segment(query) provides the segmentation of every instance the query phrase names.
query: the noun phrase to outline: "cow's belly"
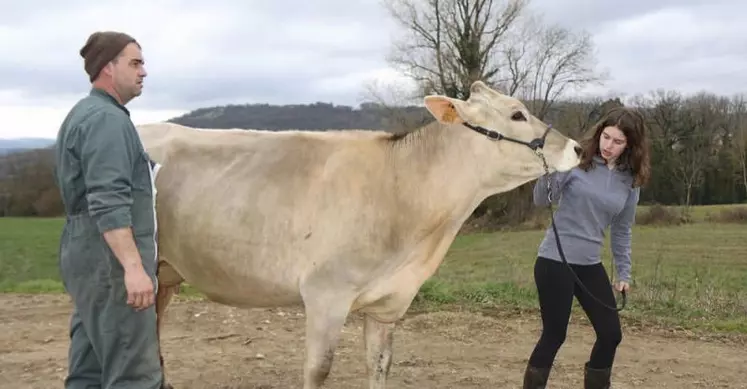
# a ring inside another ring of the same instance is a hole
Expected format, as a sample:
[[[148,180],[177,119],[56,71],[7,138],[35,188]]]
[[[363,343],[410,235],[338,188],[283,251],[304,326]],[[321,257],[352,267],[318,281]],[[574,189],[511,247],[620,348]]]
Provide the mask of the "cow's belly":
[[[263,278],[249,277],[232,277],[226,280],[225,284],[219,285],[215,284],[216,279],[195,278],[195,282],[189,282],[192,285],[205,294],[207,298],[215,302],[227,305],[246,308],[264,308],[284,306],[299,306],[303,303],[301,297],[297,290],[279,287]],[[188,278],[185,278],[189,283]]]
[[[335,288],[338,281],[339,293],[345,293],[345,287],[355,291],[352,285],[362,286],[383,281],[371,278],[378,268],[387,267],[386,261],[399,261],[390,255],[378,256],[374,250],[361,250],[365,245],[355,242],[364,240],[365,236],[348,228],[349,235],[335,234],[311,236],[303,242],[272,239],[262,240],[249,234],[243,238],[239,238],[226,231],[217,230],[192,233],[182,228],[178,233],[164,233],[161,237],[161,255],[187,282],[212,300],[224,304],[242,307],[266,307],[298,305],[302,303],[302,288],[309,282],[329,288]],[[409,282],[398,280],[399,286],[390,285],[398,290]],[[409,248],[405,247],[398,255],[404,259]],[[384,279],[391,279],[394,275],[385,270]],[[182,226],[189,223],[188,219],[181,217]],[[345,229],[345,223],[340,223],[341,229]]]
[[[189,285],[194,287],[214,301],[228,305],[246,307],[266,307],[295,305],[301,302],[298,284],[301,269],[298,265],[303,259],[293,254],[288,248],[278,247],[270,248],[247,239],[236,239],[219,231],[196,233],[192,233],[188,230],[173,230],[165,228],[161,238],[161,251],[162,259],[169,263]],[[189,222],[180,218],[182,222]]]
[[[293,277],[289,277],[287,272],[269,273],[265,271],[252,271],[255,267],[249,265],[245,270],[228,262],[241,263],[244,258],[228,257],[214,257],[196,252],[192,254],[178,255],[171,254],[165,258],[184,279],[186,283],[200,291],[213,301],[224,304],[241,307],[267,307],[296,305],[301,303],[300,294]]]
[[[308,281],[334,288],[333,280],[346,288],[369,283],[372,271],[381,265],[382,260],[392,259],[388,256],[380,257],[374,249],[360,250],[366,245],[360,242],[367,240],[365,231],[350,230],[344,222],[333,224],[340,230],[323,232],[299,229],[297,235],[289,232],[295,229],[287,226],[285,222],[267,221],[254,229],[246,227],[241,231],[216,228],[191,229],[189,225],[205,225],[192,216],[183,213],[177,220],[162,219],[163,231],[160,237],[161,255],[188,283],[216,302],[240,307],[265,307],[297,305],[302,303],[302,289]],[[210,218],[218,223],[221,218]],[[178,222],[179,228],[174,228]]]

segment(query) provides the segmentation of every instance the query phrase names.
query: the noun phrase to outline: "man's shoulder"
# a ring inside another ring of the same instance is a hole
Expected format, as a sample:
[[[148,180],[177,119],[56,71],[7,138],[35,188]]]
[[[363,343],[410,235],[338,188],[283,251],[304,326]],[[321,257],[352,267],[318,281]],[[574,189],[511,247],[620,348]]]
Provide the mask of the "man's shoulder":
[[[107,106],[91,96],[87,96],[82,98],[72,106],[67,115],[64,123],[68,126],[77,126],[99,119],[101,115],[106,115],[109,113],[115,113]]]
[[[101,127],[127,129],[133,129],[134,125],[126,114],[119,109],[110,105],[80,101],[82,102],[71,110],[71,118],[73,119],[71,123],[83,131],[103,129]]]
[[[69,139],[73,134],[77,134],[80,130],[95,112],[96,111],[96,107],[89,95],[78,100],[70,109],[63,120],[60,126],[58,136],[58,142],[60,141]]]
[[[124,123],[132,123],[127,111],[117,106],[111,101],[105,98],[95,90],[91,90],[93,91],[80,99],[70,110],[69,116],[77,117],[80,121],[102,120],[118,120]]]

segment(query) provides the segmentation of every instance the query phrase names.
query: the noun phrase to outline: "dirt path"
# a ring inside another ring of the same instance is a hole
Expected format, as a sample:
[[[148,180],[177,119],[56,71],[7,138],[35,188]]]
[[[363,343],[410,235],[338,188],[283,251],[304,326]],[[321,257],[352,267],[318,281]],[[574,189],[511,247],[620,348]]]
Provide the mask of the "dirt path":
[[[226,389],[259,389],[302,388],[304,315],[299,311],[277,310],[240,310],[205,302],[179,301],[170,307],[164,344],[167,372],[177,389],[197,388]],[[395,336],[395,353],[389,388],[475,389],[480,388],[519,388],[524,364],[537,336],[537,320],[533,317],[522,319],[498,319],[476,314],[464,314],[451,312],[412,316],[403,321]],[[614,375],[613,388],[728,388],[732,389],[747,388],[747,351],[743,345],[696,340],[626,328]],[[59,388],[66,372],[67,332],[69,305],[66,296],[34,296],[0,295],[0,388]],[[366,388],[361,320],[353,316],[344,329],[327,387],[331,389]],[[582,366],[594,338],[590,327],[572,322],[565,346],[560,352],[549,388],[581,388]]]

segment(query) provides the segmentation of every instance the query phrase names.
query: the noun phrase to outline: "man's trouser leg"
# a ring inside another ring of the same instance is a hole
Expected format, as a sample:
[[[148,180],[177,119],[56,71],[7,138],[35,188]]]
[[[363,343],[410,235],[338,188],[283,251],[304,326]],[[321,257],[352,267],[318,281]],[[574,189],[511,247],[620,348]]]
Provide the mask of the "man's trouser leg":
[[[68,359],[69,365],[68,372],[68,376],[65,381],[65,388],[97,389],[101,387],[100,383],[101,379],[101,367],[98,358],[96,354],[76,308],[74,308],[70,321],[70,345],[68,353]]]
[[[66,380],[66,389],[159,389],[162,381],[162,373],[159,359],[156,326],[156,314],[154,305],[139,312],[127,305],[127,295],[121,266],[111,262],[117,260],[105,256],[101,258],[88,258],[89,262],[83,265],[93,271],[72,268],[75,264],[63,263],[63,271],[67,288],[73,299],[75,310],[71,319],[71,341],[69,359],[70,363],[69,376]],[[80,258],[74,262],[84,263]],[[92,379],[100,371],[95,381]]]

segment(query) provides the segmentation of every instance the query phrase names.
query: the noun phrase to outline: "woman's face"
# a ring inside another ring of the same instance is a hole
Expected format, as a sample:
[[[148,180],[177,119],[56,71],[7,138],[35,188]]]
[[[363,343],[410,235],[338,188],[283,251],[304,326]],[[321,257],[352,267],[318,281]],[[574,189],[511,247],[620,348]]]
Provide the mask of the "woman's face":
[[[617,126],[609,126],[604,128],[599,140],[599,149],[602,158],[606,160],[608,164],[613,163],[622,153],[624,151],[627,144],[627,140],[623,132]]]

